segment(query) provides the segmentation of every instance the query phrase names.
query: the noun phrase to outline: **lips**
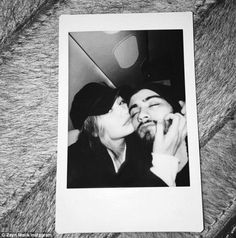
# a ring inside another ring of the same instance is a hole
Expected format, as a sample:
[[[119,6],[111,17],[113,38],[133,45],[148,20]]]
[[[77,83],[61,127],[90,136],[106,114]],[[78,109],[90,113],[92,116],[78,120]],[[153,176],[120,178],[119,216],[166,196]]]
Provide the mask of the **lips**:
[[[156,126],[156,123],[153,121],[150,121],[140,124],[138,130],[145,130],[150,126]]]
[[[156,126],[157,122],[155,121],[148,121],[144,123],[141,123],[138,127],[138,131],[142,132],[146,132],[147,131],[149,127],[154,126]],[[172,122],[171,120],[167,120],[167,122],[165,119],[164,124],[164,131],[163,131],[165,135],[167,133]]]

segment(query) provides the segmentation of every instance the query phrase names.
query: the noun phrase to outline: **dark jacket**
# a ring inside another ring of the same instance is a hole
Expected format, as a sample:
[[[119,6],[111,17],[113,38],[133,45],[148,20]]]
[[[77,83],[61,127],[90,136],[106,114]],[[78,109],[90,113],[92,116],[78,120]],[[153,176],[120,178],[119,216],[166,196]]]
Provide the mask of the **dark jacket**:
[[[106,149],[96,137],[91,145],[91,141],[86,134],[82,134],[76,143],[68,147],[68,165],[67,188],[88,188],[111,187],[154,187],[167,186],[162,180],[150,171],[151,164],[146,154],[143,150],[139,140],[135,135],[131,135],[126,138],[127,149],[126,150],[126,157],[117,174],[115,171],[112,160],[109,155]]]

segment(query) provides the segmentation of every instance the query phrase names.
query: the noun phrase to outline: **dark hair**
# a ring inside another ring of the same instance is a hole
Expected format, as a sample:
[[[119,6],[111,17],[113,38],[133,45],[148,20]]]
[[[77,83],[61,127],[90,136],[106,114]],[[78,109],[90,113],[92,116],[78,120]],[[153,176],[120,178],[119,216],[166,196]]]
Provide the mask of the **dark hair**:
[[[126,96],[126,98],[129,102],[130,100],[130,98],[135,94],[144,89],[148,89],[160,95],[160,97],[164,99],[172,106],[173,110],[174,113],[179,112],[181,112],[181,107],[176,96],[175,95],[171,86],[168,86],[157,83],[151,82],[153,83],[145,83],[142,85],[141,86],[129,91],[129,95]]]

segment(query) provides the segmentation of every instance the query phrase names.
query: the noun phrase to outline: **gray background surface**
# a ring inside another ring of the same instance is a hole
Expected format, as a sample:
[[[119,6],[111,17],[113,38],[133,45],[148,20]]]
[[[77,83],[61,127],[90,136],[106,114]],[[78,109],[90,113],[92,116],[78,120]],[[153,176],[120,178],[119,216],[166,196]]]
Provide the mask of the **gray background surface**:
[[[66,237],[202,237],[216,237],[219,231],[225,231],[220,237],[225,237],[235,230],[234,225],[228,225],[236,213],[236,193],[235,128],[236,122],[234,116],[236,105],[235,96],[235,68],[236,4],[234,0],[218,1],[182,1],[178,0],[158,1],[153,0],[115,1],[63,1],[23,0],[7,1],[0,2],[0,76],[1,101],[0,129],[0,232],[49,232],[55,234],[55,186],[57,139],[58,75],[58,22],[60,14],[128,13],[147,12],[184,11],[194,11],[195,60],[198,116],[200,143],[204,217],[205,230],[201,233],[152,233],[82,234],[56,235]]]

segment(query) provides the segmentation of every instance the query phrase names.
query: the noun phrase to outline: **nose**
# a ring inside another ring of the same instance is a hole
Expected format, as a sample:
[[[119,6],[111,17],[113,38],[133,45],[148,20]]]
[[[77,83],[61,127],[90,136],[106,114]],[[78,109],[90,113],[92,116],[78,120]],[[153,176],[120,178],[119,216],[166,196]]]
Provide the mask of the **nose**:
[[[142,122],[143,123],[150,119],[150,118],[149,114],[143,111],[141,111],[138,116],[137,119],[140,124]]]

